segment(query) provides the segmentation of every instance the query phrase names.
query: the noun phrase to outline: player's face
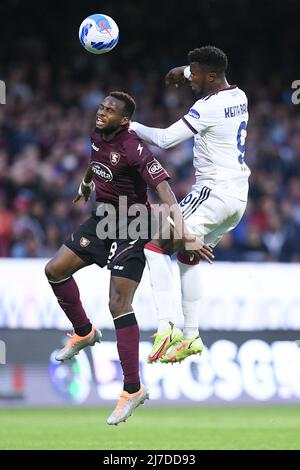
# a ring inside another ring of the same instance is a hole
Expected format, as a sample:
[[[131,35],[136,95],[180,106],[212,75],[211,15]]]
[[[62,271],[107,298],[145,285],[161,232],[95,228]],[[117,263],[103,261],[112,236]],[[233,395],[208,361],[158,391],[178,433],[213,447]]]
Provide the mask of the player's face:
[[[114,132],[116,130],[120,127],[126,125],[128,122],[128,118],[124,116],[124,111],[125,103],[108,95],[101,104],[96,114],[96,128],[106,133]]]
[[[201,95],[205,95],[209,92],[210,84],[211,80],[210,73],[204,71],[199,64],[195,62],[190,64],[190,69],[191,73],[190,80],[192,89],[197,93]]]

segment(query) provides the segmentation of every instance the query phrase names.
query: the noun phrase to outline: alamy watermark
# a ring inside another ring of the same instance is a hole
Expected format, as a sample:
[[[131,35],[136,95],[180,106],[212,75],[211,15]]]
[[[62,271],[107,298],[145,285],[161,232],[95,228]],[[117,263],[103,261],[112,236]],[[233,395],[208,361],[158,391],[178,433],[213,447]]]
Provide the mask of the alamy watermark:
[[[0,340],[0,365],[2,364],[6,364],[6,346],[4,341]]]
[[[4,81],[0,80],[0,104],[6,104],[6,85]]]
[[[300,80],[294,80],[291,85],[291,88],[296,90],[292,93],[291,99],[293,104],[297,105],[300,104]]]
[[[108,203],[102,203],[97,207],[96,214],[99,218],[96,229],[97,237],[102,240],[109,239],[129,239],[133,240],[144,239],[158,239],[167,241],[172,240],[184,240],[186,249],[193,250],[197,250],[201,244],[200,239],[200,234],[196,236],[191,234],[188,228],[184,224],[181,212],[177,204],[170,206],[166,204],[151,204],[151,213],[145,204],[136,203],[128,206],[127,196],[120,196],[118,207]],[[189,233],[194,239],[185,240],[186,233]],[[185,210],[193,211],[193,204],[190,209],[187,203]]]

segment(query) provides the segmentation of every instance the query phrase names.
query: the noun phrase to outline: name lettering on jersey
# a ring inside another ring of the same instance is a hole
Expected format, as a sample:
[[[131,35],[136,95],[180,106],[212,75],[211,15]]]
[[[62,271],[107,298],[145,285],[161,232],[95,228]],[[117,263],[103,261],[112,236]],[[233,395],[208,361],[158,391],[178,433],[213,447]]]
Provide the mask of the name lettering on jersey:
[[[189,115],[194,118],[197,119],[201,118],[200,117],[200,115],[198,111],[193,108],[191,108],[188,113],[188,115]]]
[[[112,165],[117,165],[119,163],[120,159],[120,157],[121,157],[119,153],[115,152],[111,152],[110,155],[110,161]]]
[[[140,157],[143,150],[143,147],[140,143],[137,148],[138,153],[139,151]]]
[[[153,160],[147,164],[147,169],[152,179],[154,179],[160,176],[160,175],[164,170],[160,163],[155,159]]]
[[[93,141],[92,146],[92,147],[95,151],[99,151],[99,147],[97,147],[94,143]]]
[[[93,173],[99,177],[103,178],[105,182],[107,182],[112,181],[113,177],[113,175],[111,171],[107,166],[103,164],[98,162],[92,161],[91,164],[92,169]]]
[[[248,112],[246,103],[244,103],[242,104],[230,107],[224,108],[225,118],[228,118],[238,116],[244,114],[245,114]]]

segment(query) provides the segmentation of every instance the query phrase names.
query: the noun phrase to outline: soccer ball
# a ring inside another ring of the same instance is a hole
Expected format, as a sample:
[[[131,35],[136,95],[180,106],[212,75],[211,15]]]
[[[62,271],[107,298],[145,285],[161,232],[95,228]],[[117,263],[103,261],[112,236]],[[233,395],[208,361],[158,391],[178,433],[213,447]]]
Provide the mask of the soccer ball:
[[[96,54],[102,54],[111,51],[115,47],[118,42],[119,36],[119,30],[115,21],[109,16],[101,14],[94,14],[84,19],[79,28],[79,38],[82,45],[89,52]]]

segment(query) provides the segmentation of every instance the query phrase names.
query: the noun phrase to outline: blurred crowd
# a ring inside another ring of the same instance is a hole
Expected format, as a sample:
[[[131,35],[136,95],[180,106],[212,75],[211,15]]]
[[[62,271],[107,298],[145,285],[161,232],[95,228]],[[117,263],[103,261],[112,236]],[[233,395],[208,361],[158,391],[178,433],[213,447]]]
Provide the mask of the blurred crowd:
[[[111,73],[109,84],[94,80],[74,82],[67,67],[61,66],[53,82],[53,68],[48,64],[41,64],[33,82],[30,78],[29,71],[25,65],[10,69],[7,104],[0,107],[0,257],[51,257],[71,231],[86,218],[94,203],[72,203],[90,156],[90,133],[94,126],[95,113],[99,104],[108,91],[122,89],[133,95],[137,102],[137,111],[133,119],[151,125],[165,127],[182,116],[188,110],[194,99],[188,85],[178,89],[164,87],[162,77],[156,72],[142,73],[132,67],[127,76]],[[266,87],[250,79],[243,85],[250,98],[250,117],[246,149],[246,160],[252,171],[250,182],[250,195],[246,214],[237,228],[225,236],[215,251],[217,260],[244,261],[272,261],[295,262],[300,260],[300,117],[290,99],[290,95],[276,79]],[[192,164],[192,153],[193,139],[168,150],[153,149],[154,153],[167,168],[172,178],[171,184],[179,200],[189,191],[194,181],[194,172]]]
[[[78,24],[86,15],[98,11],[98,2],[90,0],[90,13],[82,2],[73,3],[71,10],[66,2],[61,2],[59,15],[47,0],[47,19],[43,9],[31,8],[29,16],[27,3],[20,0],[5,0],[0,6],[2,17],[14,17],[14,22],[4,21],[0,33],[3,46],[0,50],[1,78],[7,85],[6,105],[0,105],[0,257],[51,257],[74,228],[87,217],[93,203],[72,203],[90,156],[90,134],[94,126],[95,113],[102,99],[109,91],[122,90],[133,95],[138,105],[134,120],[158,127],[166,127],[186,113],[195,99],[188,85],[178,89],[164,87],[163,77],[170,68],[182,64],[187,52],[197,46],[212,43],[224,49],[229,55],[228,79],[242,88],[248,94],[250,117],[246,147],[246,161],[252,171],[248,207],[245,215],[237,228],[225,236],[215,250],[216,259],[234,261],[269,261],[300,262],[300,108],[291,101],[293,80],[299,79],[297,58],[292,44],[298,44],[298,26],[294,1],[287,0],[283,9],[280,1],[271,1],[272,19],[268,2],[259,2],[259,8],[254,8],[254,1],[232,0],[228,3],[221,0],[191,0],[170,9],[168,3],[160,3],[160,18],[171,18],[167,23],[168,41],[161,21],[152,21],[153,2],[141,1],[138,9],[134,0],[115,3],[103,0],[101,10],[117,19],[121,33],[120,42],[114,51],[99,58],[85,52],[77,39]],[[195,179],[192,161],[193,138],[172,149],[166,150],[152,149],[172,176],[171,184],[179,200],[188,193]],[[191,18],[191,11],[194,19],[180,36],[183,19]],[[155,195],[150,193],[150,199],[155,201]]]

